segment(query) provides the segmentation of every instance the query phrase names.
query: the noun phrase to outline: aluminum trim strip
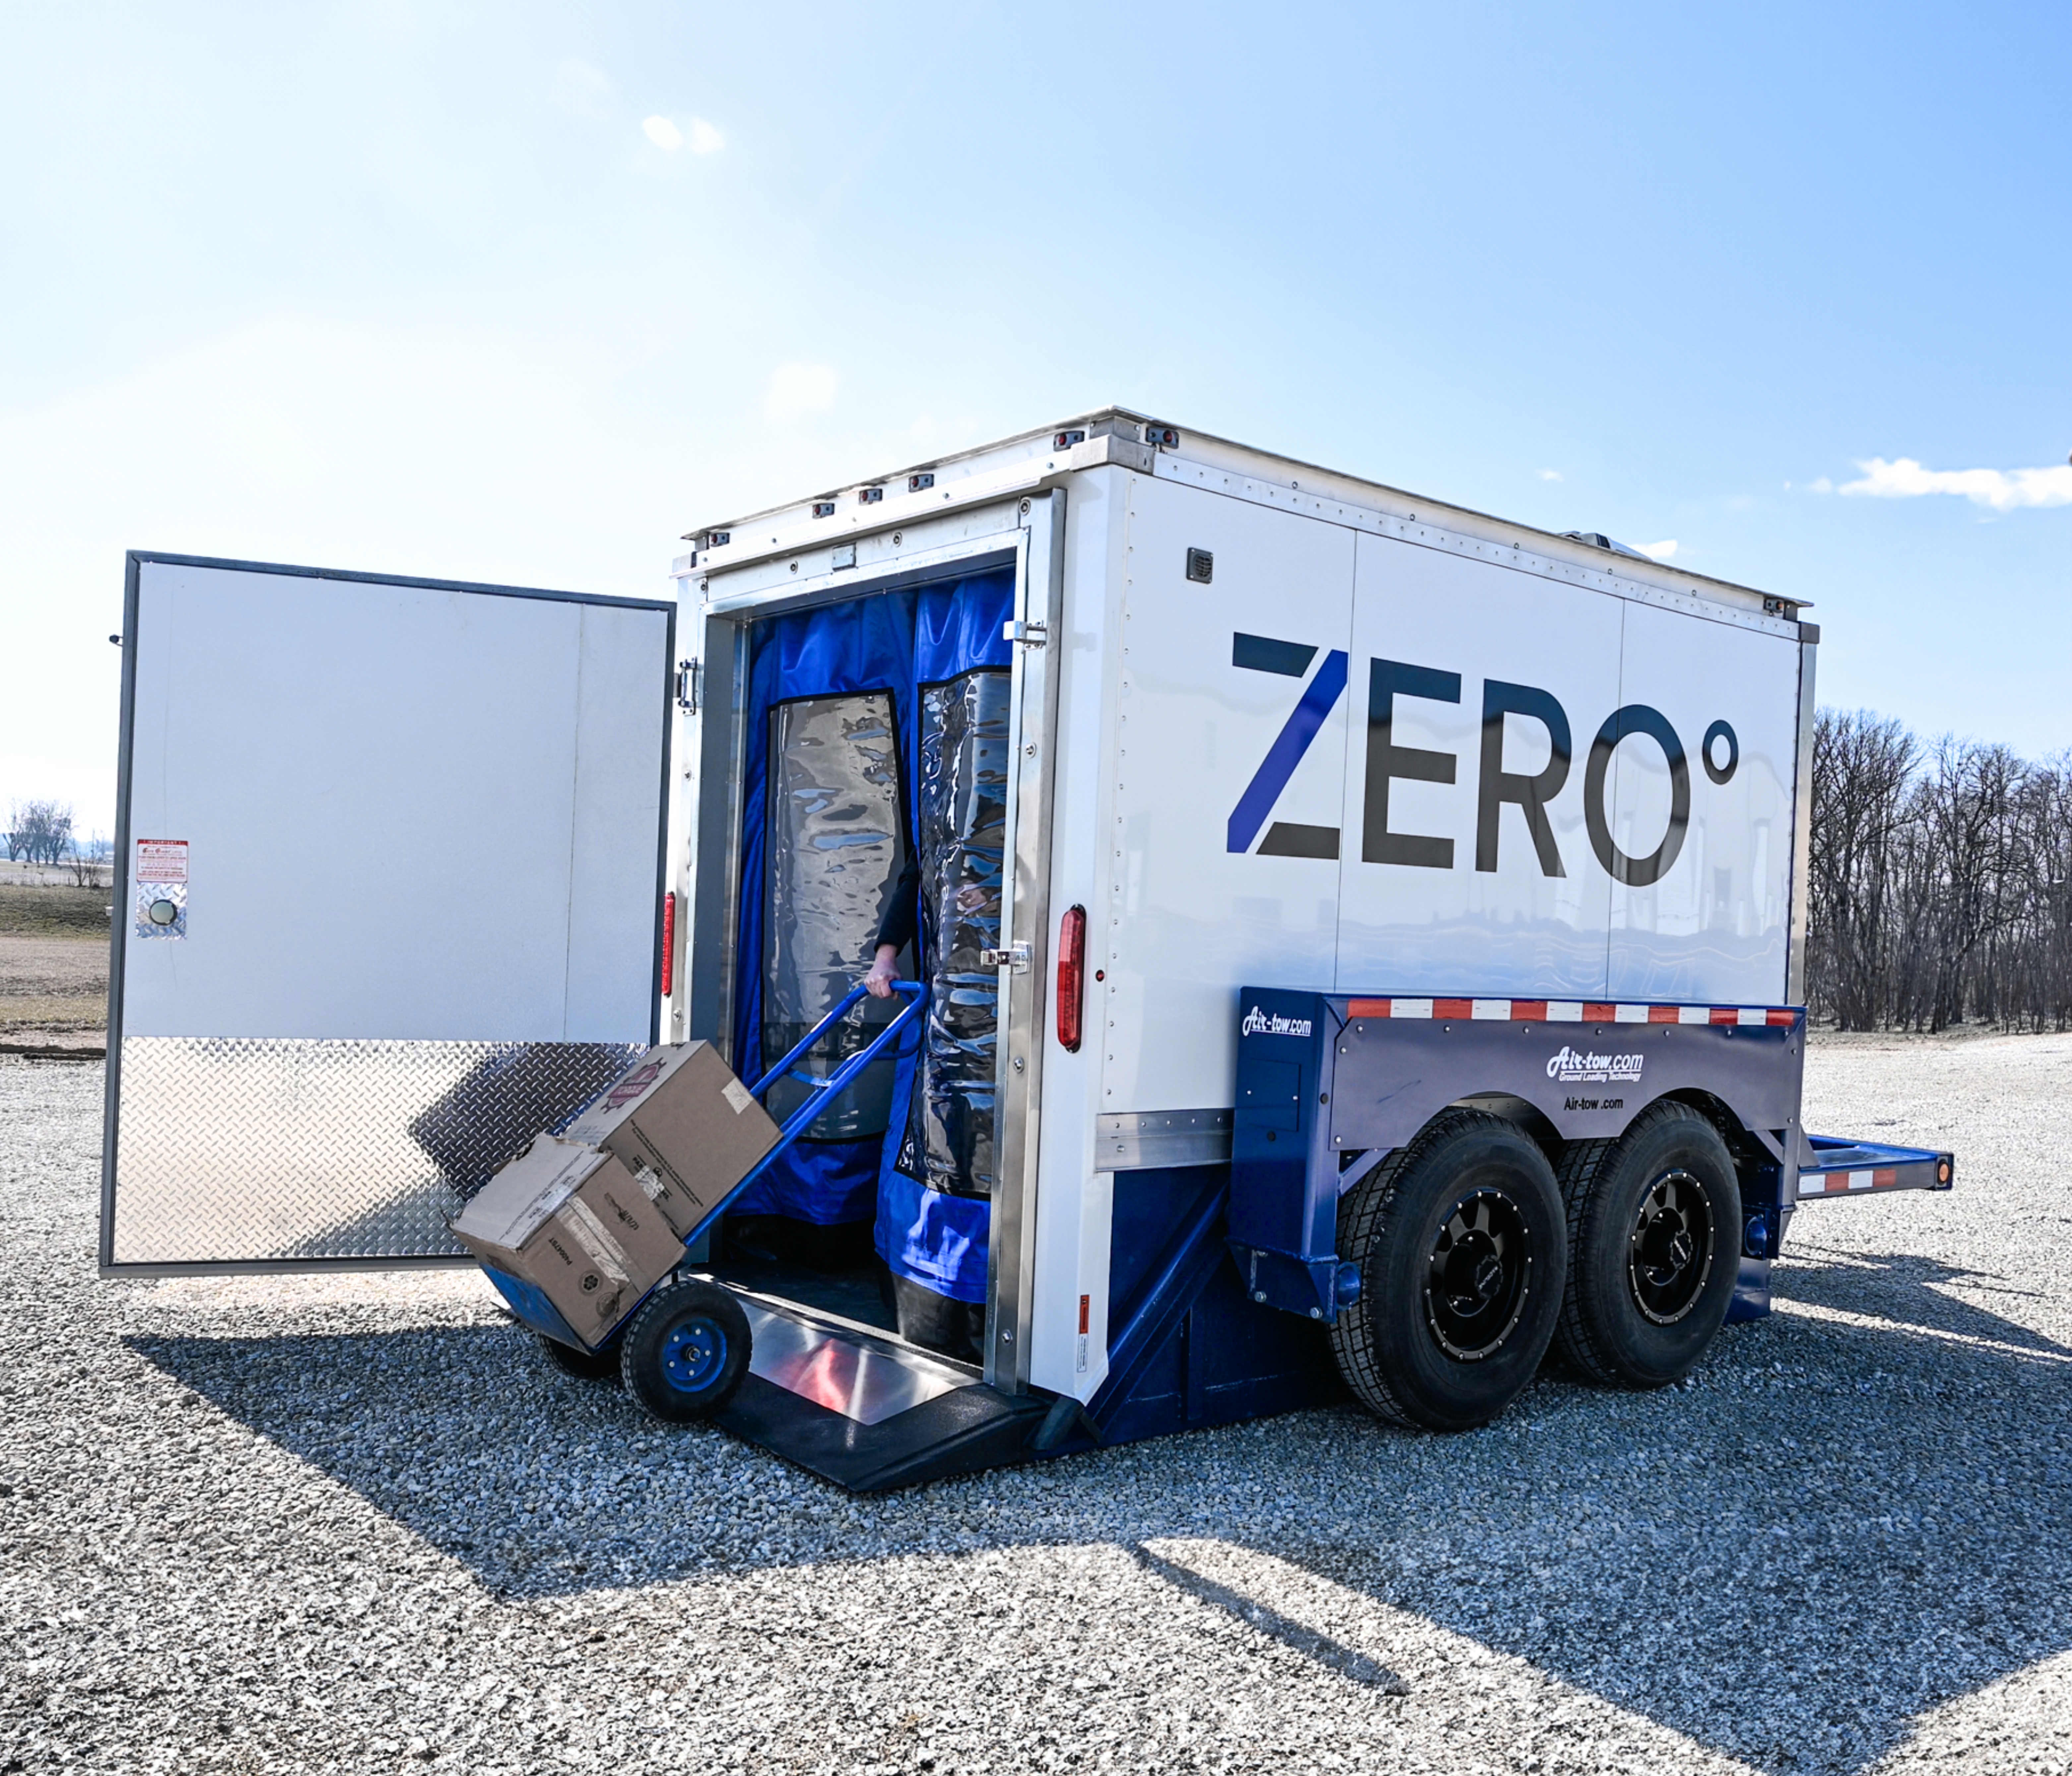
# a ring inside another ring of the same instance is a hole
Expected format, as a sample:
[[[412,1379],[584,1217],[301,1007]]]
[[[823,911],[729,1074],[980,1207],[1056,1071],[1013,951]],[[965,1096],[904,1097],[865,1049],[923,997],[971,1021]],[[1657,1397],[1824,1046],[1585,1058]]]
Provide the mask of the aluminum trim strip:
[[[1096,1120],[1095,1165],[1097,1170],[1112,1171],[1225,1162],[1231,1158],[1234,1112],[1227,1108],[1100,1115]]]

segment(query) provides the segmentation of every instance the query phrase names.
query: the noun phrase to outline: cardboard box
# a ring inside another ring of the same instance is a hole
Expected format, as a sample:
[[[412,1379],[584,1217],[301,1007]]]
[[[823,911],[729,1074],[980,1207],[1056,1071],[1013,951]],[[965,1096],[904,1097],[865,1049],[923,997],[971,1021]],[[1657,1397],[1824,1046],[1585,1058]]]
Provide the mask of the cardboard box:
[[[689,1240],[701,1222],[778,1141],[779,1128],[709,1043],[701,1041],[657,1047],[632,1065],[564,1132],[565,1139],[610,1151],[639,1178],[644,1191],[681,1239]]]
[[[501,1170],[449,1224],[455,1235],[481,1261],[538,1290],[586,1348],[602,1346],[652,1286],[684,1259],[683,1241],[617,1157],[590,1146],[541,1134],[528,1150]]]

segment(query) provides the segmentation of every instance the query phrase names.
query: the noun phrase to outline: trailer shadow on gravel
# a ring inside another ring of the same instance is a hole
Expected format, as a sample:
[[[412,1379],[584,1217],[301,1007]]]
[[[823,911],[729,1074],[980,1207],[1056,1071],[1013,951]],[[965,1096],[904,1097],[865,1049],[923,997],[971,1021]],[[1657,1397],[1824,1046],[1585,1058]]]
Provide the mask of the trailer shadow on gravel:
[[[2021,1289],[1999,1274],[1963,1268],[1926,1256],[1857,1253],[1842,1248],[1807,1245],[1796,1250],[1788,1271],[1788,1298],[1794,1302],[1881,1319],[1926,1334],[1983,1341],[2072,1362],[2072,1348],[1965,1298],[1977,1295],[2012,1308],[2023,1301],[2039,1299],[2037,1291]]]
[[[2072,1645],[2072,1352],[1937,1291],[1955,1272],[1925,1260],[1829,1255],[1784,1278],[1793,1297],[1898,1322],[1880,1328],[1789,1314],[1731,1332],[1691,1385],[1658,1396],[1616,1396],[1549,1379],[1488,1431],[1448,1440],[1393,1432],[1350,1408],[1292,1415],[875,1498],[853,1498],[713,1429],[656,1425],[614,1389],[551,1373],[528,1338],[500,1326],[245,1338],[131,1336],[138,1355],[468,1568],[501,1597],[545,1597],[812,1564],[853,1572],[876,1561],[1047,1544],[1112,1543],[1137,1555],[1143,1582],[1186,1587],[1140,1556],[1145,1541],[1208,1538],[1261,1553],[1479,1642],[1766,1771],[1858,1770],[1910,1737],[1913,1716]],[[1366,1643],[1313,1633],[1316,1662],[1348,1677],[1347,1659],[1396,1667],[1384,1628]],[[1285,1597],[1241,1618],[1299,1650],[1309,1630]]]

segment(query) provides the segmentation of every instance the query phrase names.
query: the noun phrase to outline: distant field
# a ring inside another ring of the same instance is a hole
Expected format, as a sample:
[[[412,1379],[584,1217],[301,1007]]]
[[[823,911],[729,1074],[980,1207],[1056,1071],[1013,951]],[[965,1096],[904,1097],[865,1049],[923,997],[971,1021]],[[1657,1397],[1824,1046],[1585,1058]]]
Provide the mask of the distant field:
[[[0,933],[64,939],[87,937],[105,940],[111,927],[108,909],[112,904],[112,890],[103,888],[0,884]]]
[[[15,1036],[25,1032],[72,1033],[101,1030],[106,1020],[110,893],[107,889],[0,885],[0,1032]]]

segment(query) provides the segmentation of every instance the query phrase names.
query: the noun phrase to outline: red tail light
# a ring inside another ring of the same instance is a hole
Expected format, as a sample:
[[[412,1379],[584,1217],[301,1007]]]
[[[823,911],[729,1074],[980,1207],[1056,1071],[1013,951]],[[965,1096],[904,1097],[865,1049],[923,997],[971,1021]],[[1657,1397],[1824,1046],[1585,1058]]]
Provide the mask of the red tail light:
[[[1075,905],[1063,914],[1059,932],[1056,981],[1056,1026],[1059,1042],[1069,1052],[1078,1052],[1082,1041],[1083,987],[1083,962],[1086,919],[1084,908]]]
[[[676,900],[676,894],[672,891],[665,894],[663,911],[662,952],[660,983],[660,995],[664,997],[669,997],[672,990]]]

